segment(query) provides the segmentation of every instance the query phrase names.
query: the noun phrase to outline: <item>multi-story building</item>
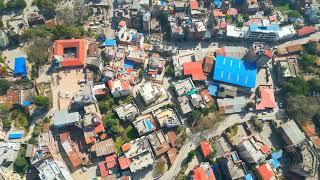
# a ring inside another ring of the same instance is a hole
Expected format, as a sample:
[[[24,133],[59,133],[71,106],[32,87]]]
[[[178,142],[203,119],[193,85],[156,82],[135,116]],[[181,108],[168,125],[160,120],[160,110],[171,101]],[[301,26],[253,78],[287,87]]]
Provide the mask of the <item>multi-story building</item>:
[[[261,41],[270,42],[275,41],[279,38],[278,33],[280,30],[280,28],[278,24],[270,24],[270,21],[269,21],[265,19],[261,21],[263,22],[262,23],[254,24],[255,23],[250,24],[249,29],[245,37],[247,39],[251,41]]]

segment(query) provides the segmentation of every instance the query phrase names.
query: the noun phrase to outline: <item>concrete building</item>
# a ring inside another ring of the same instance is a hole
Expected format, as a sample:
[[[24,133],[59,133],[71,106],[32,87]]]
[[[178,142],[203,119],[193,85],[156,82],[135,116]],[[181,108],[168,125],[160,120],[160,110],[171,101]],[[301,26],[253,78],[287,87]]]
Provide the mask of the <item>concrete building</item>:
[[[263,19],[261,24],[253,24],[255,23],[250,24],[249,29],[246,35],[246,39],[250,40],[251,41],[260,41],[271,42],[275,41],[279,38],[278,33],[280,30],[280,29],[279,25],[275,24],[270,24],[270,21]]]
[[[174,127],[181,125],[182,125],[182,123],[176,114],[173,109],[169,108],[169,109],[162,110],[160,109],[153,111],[153,115],[160,125],[161,127],[165,127],[169,128]]]
[[[126,56],[126,59],[129,61],[131,61],[135,63],[135,64],[144,65],[145,60],[146,56],[146,54],[143,49],[138,48],[135,46],[129,46],[127,50],[128,50],[128,52]]]
[[[128,81],[120,79],[117,79],[113,80],[109,80],[108,82],[108,86],[114,98],[118,98],[122,97],[127,96],[131,93],[132,87]]]
[[[263,144],[263,143],[253,136],[250,137],[244,140],[237,145],[237,149],[240,157],[242,159],[248,163],[257,163],[266,158],[271,152],[271,148],[266,145]]]
[[[247,27],[242,27],[240,28],[233,25],[229,25],[228,23],[226,31],[226,37],[229,38],[233,38],[240,39],[244,38],[249,28]]]
[[[289,26],[284,26],[280,28],[279,33],[278,31],[279,40],[287,40],[294,37],[297,33],[295,30],[294,26],[292,25],[287,25]]]
[[[287,58],[289,59],[279,60],[278,60],[276,64],[277,66],[278,81],[281,82],[282,82],[288,78],[298,77],[298,63],[296,59],[294,58]]]
[[[148,142],[148,138],[145,136],[139,138],[129,142],[129,143],[122,145],[122,150],[124,153],[125,158],[126,158],[131,162],[129,167],[131,172],[135,173],[153,165],[154,161],[154,157],[153,157],[151,149]]]
[[[174,83],[174,88],[177,95],[178,96],[182,96],[188,94],[190,92],[195,90],[195,86],[192,80],[190,79],[192,78],[186,78],[188,79],[180,80]]]
[[[46,180],[65,179],[72,179],[72,176],[69,170],[65,164],[63,162],[51,159],[46,159],[46,160],[41,162],[41,164],[37,165],[36,169],[37,169],[39,173],[38,175],[41,180]]]
[[[0,163],[2,167],[7,167],[13,163],[16,159],[18,156],[19,151],[21,146],[21,143],[15,142],[3,142],[0,146]]]
[[[226,114],[238,113],[243,111],[246,106],[246,105],[248,101],[245,97],[241,96],[240,97],[228,98],[221,99],[217,99],[218,107],[220,112]]]
[[[266,44],[264,43],[258,42],[254,42],[256,43],[253,43],[246,56],[245,59],[249,61],[250,62],[254,62],[260,67],[266,66],[271,59],[272,59],[273,55],[271,48]]]
[[[152,114],[148,114],[141,116],[137,117],[135,121],[133,123],[134,126],[137,130],[140,136],[147,134],[155,130],[156,128],[154,117],[153,118]]]
[[[111,138],[95,143],[91,148],[91,152],[94,152],[97,157],[99,157],[107,155],[114,154],[116,151],[113,139]]]
[[[55,113],[53,117],[53,122],[55,127],[58,128],[62,128],[67,126],[78,125],[79,125],[80,121],[80,116],[79,112],[76,112],[70,113],[66,110],[60,110],[56,112]]]
[[[320,21],[320,8],[319,4],[313,4],[310,6],[308,6],[305,12],[306,16],[307,14],[308,20],[312,23],[319,23]]]
[[[193,171],[192,179],[197,180],[215,180],[216,178],[214,173],[208,162],[202,162],[199,166],[195,167],[195,169]]]
[[[232,151],[232,152],[225,153],[222,157],[218,158],[217,161],[219,165],[222,172],[223,179],[226,179],[235,180],[244,178],[246,175],[245,163],[240,159],[236,151]]]
[[[287,146],[287,148],[290,152],[290,150],[294,150],[294,147],[305,141],[306,138],[305,135],[300,129],[296,123],[292,120],[291,120],[287,122],[283,124],[282,124],[279,130],[281,134],[281,135],[285,142]]]
[[[139,114],[140,113],[138,108],[136,104],[133,102],[127,104],[123,104],[115,108],[115,110],[118,116],[121,120],[128,121],[133,121]]]
[[[158,157],[167,152],[170,148],[169,144],[168,144],[164,135],[162,131],[160,130],[161,131],[153,132],[153,133],[148,135],[148,138],[152,148],[154,152],[156,157]]]
[[[193,109],[190,102],[189,98],[186,96],[181,96],[177,98],[179,105],[179,107],[182,113],[185,114],[186,114],[192,111]]]
[[[139,92],[139,93],[146,105],[150,105],[151,103],[155,102],[164,94],[166,94],[164,89],[155,84],[154,84],[151,82],[146,82],[140,87]]]

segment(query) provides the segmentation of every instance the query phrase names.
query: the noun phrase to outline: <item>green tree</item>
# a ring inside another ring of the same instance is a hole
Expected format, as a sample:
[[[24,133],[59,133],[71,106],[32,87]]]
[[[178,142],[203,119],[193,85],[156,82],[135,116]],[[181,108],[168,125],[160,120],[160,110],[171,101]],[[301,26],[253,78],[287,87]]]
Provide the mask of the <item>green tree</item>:
[[[257,130],[260,132],[263,130],[264,124],[265,123],[261,122],[261,119],[260,121],[256,115],[253,119],[253,123]]]
[[[5,79],[0,79],[0,93],[1,95],[5,94],[8,89],[9,89],[10,85],[9,81]]]
[[[12,121],[11,121],[7,118],[3,118],[5,119],[2,119],[3,128],[8,129],[12,128],[11,127],[11,125]]]
[[[8,1],[6,5],[8,9],[13,10],[19,10],[17,11],[22,10],[26,7],[26,2],[23,0],[12,0]]]
[[[28,164],[25,158],[24,157],[18,156],[13,165],[15,171],[19,173],[24,173],[28,168]]]
[[[175,72],[173,67],[171,66],[173,65],[169,65],[167,68],[166,66],[165,73],[166,76],[175,77]]]
[[[37,137],[41,134],[42,130],[42,127],[38,126],[34,127],[34,129],[32,135],[35,139]]]
[[[229,22],[233,19],[232,18],[228,13],[225,17],[227,22]]]
[[[288,15],[288,18],[293,18],[294,19],[302,17],[301,16],[300,12],[296,10],[294,10],[290,11],[287,15]]]
[[[320,79],[313,79],[309,81],[308,82],[310,86],[310,92],[320,92]]]
[[[249,21],[250,19],[249,15],[248,14],[244,14],[243,17],[244,22],[245,21]]]
[[[4,10],[6,7],[4,1],[5,0],[0,0],[0,10]]]
[[[48,109],[50,105],[50,101],[48,97],[40,96],[36,96],[35,95],[34,100],[35,105],[36,105],[41,108],[46,109]]]
[[[154,172],[153,172],[155,177],[158,177],[164,174],[166,170],[166,162],[162,159],[161,159],[155,163],[154,168]]]
[[[70,26],[64,25],[60,25],[58,26],[57,26],[51,30],[52,34],[54,35],[53,39],[65,39],[78,38],[82,38],[84,36],[85,32],[85,30],[81,27]]]
[[[301,58],[300,62],[303,67],[306,68],[310,66],[313,66],[314,65],[317,58],[317,56],[309,54],[303,54],[301,57]]]
[[[308,82],[307,82],[301,78],[293,78],[286,81],[285,81],[283,85],[281,90],[283,94],[288,96],[291,95],[305,95],[309,94],[310,90],[310,88]]]
[[[36,138],[32,137],[28,140],[29,145],[30,144],[37,144],[37,142],[38,142]]]
[[[313,55],[317,53],[318,53],[317,50],[318,43],[316,42],[310,42],[304,45],[304,50],[309,54],[313,54]]]
[[[22,35],[23,39],[27,41],[33,40],[37,38],[50,38],[50,36],[52,36],[51,32],[44,28],[46,27],[43,26],[38,26],[34,28],[29,28],[24,31]]]
[[[50,123],[50,119],[47,117],[46,116],[43,120],[44,123]]]

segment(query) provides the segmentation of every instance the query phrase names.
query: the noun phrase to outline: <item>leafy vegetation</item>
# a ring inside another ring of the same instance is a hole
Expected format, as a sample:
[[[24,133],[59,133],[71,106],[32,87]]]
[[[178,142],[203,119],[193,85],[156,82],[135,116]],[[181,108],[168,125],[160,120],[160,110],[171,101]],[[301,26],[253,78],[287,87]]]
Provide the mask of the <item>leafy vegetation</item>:
[[[259,120],[257,116],[254,116],[252,120],[253,123],[256,129],[260,132],[263,130],[264,124],[261,120]]]
[[[27,113],[20,109],[15,109],[11,111],[9,116],[11,120],[14,120],[14,124],[16,128],[23,129],[28,129],[28,128],[30,124],[29,125],[29,120],[28,120],[29,118],[27,114]]]
[[[10,129],[11,128],[11,124],[12,122],[7,118],[3,118],[2,120],[3,128],[6,129]]]
[[[9,81],[5,79],[0,79],[0,95],[1,95],[5,94],[8,89],[9,89],[10,85]]]
[[[26,7],[26,3],[25,0],[11,0],[7,2],[6,7],[8,10],[15,10],[19,11],[24,9]]]
[[[15,161],[13,165],[14,170],[21,175],[23,175],[25,172],[29,167],[29,165],[25,158],[26,150],[26,149],[25,145],[22,145],[19,152],[18,156]]]
[[[154,172],[153,170],[154,177],[159,177],[165,173],[166,169],[166,161],[165,161],[161,158],[155,163],[154,168]]]
[[[32,134],[32,137],[36,138],[37,137],[41,134],[42,130],[42,127],[40,126],[35,126]]]
[[[50,105],[50,101],[48,97],[40,96],[36,96],[35,95],[34,100],[35,105],[36,105],[41,108],[46,109],[48,109]]]
[[[195,155],[195,150],[191,150],[188,154],[186,158],[186,162],[185,160],[186,164],[187,164],[192,161],[192,159],[195,157],[196,153]]]

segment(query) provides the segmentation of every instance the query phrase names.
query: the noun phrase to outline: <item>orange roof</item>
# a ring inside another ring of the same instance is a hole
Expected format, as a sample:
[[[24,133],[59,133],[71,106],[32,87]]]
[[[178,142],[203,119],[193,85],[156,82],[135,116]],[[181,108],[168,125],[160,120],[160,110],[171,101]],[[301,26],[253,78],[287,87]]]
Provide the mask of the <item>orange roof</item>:
[[[176,148],[172,148],[167,151],[167,152],[171,166],[173,164],[177,156],[177,149]]]
[[[271,148],[269,146],[265,145],[261,147],[260,150],[263,154],[270,154],[271,152]]]
[[[273,54],[271,50],[265,50],[264,55],[269,58],[272,58]]]
[[[107,164],[107,168],[109,169],[114,168],[117,164],[117,160],[116,162],[117,156],[116,154],[112,154],[114,155],[107,156],[105,160],[106,164]]]
[[[200,8],[199,7],[199,3],[195,0],[190,0],[190,9],[193,10]]]
[[[54,43],[54,55],[57,56],[63,57],[64,55],[64,49],[67,48],[76,48],[76,57],[74,58],[67,58],[69,57],[63,58],[62,64],[62,67],[73,67],[84,66],[86,62],[86,52],[87,54],[86,47],[86,40],[84,39],[69,39],[67,40],[56,40]]]
[[[107,138],[107,134],[106,133],[102,133],[100,137],[101,140],[103,140]]]
[[[205,101],[206,102],[210,102],[214,100],[211,95],[210,95],[208,90],[206,89],[200,92],[200,93],[203,98]]]
[[[226,56],[226,54],[225,47],[223,47],[216,50],[216,55],[219,56]]]
[[[220,29],[226,29],[227,27],[227,22],[224,21],[220,23]]]
[[[204,74],[202,69],[202,65],[201,62],[191,62],[187,63],[184,63],[183,66],[184,71],[184,75],[190,75],[192,76],[192,80],[206,80],[206,76]]]
[[[8,89],[6,94],[7,96],[7,101],[8,105],[12,106],[14,104],[20,104],[20,91],[18,90]]]
[[[303,131],[307,134],[306,135],[310,137],[313,136],[317,135],[316,130],[315,132],[315,128],[312,122],[313,121],[307,121],[303,123],[302,126]]]
[[[99,123],[99,125],[94,128],[94,132],[97,134],[105,131],[105,129],[103,123]]]
[[[175,147],[176,146],[177,136],[175,132],[173,131],[168,131],[166,135],[167,135],[169,142],[171,146],[171,147]]]
[[[274,14],[273,16],[270,16],[268,17],[271,22],[275,21],[277,18]]]
[[[130,150],[131,146],[131,144],[130,143],[126,143],[122,145],[121,148],[123,152],[125,152],[129,150]]]
[[[260,110],[268,108],[274,108],[276,106],[276,102],[275,101],[273,88],[268,86],[259,86],[259,90],[261,101],[256,104],[256,109]]]
[[[320,58],[318,58],[315,63],[316,63],[317,66],[320,66]]]
[[[119,157],[118,160],[119,164],[121,169],[125,169],[129,168],[130,164],[131,164],[130,159],[127,159],[127,158],[123,156],[124,157]]]
[[[298,30],[297,31],[298,36],[302,36],[310,34],[316,32],[316,28],[312,26],[308,26],[304,27]]]
[[[118,25],[122,27],[125,27],[126,26],[126,22],[124,21],[120,21]]]
[[[62,145],[68,156],[71,163],[72,163],[73,167],[77,167],[78,166],[82,163],[81,159],[72,145],[72,143],[69,132],[64,132],[60,134],[60,140]]]
[[[109,173],[105,165],[105,164],[104,160],[103,162],[100,162],[99,165],[100,173],[102,177],[110,175],[109,174]]]
[[[203,158],[207,158],[211,152],[212,150],[210,143],[207,141],[202,141],[200,144],[200,149],[201,147],[202,155],[205,157]]]
[[[263,180],[271,180],[274,176],[274,174],[272,170],[271,169],[270,165],[266,163],[267,164],[260,165],[262,166],[257,167],[258,172],[260,175],[262,179]]]
[[[215,176],[212,169],[210,167],[209,172],[206,172],[203,168],[199,167],[198,167],[194,169],[193,172],[194,173],[193,176],[193,180],[216,180]]]
[[[222,14],[224,13],[220,10],[216,9],[214,11],[214,17],[222,17],[226,15],[224,14]]]

